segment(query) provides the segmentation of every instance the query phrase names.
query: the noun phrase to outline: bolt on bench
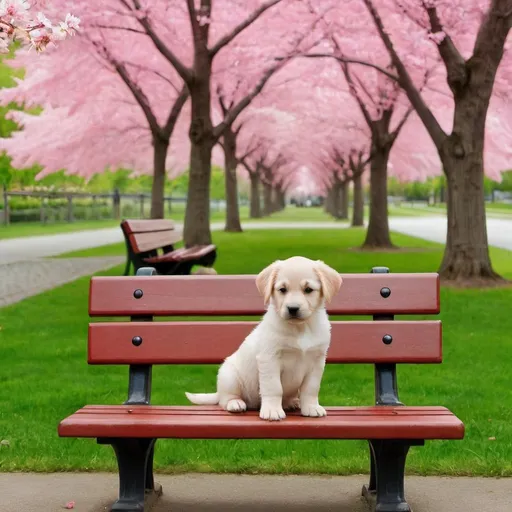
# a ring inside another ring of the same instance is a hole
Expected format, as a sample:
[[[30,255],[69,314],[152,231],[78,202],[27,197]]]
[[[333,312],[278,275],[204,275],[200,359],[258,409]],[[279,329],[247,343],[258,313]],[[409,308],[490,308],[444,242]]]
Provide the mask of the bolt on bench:
[[[155,276],[154,269],[141,268],[136,277],[93,277],[90,286],[89,312],[92,317],[131,316],[131,322],[91,323],[89,327],[88,364],[114,364],[129,365],[128,398],[124,405],[88,405],[61,422],[58,429],[59,436],[96,438],[99,443],[112,445],[118,461],[120,483],[119,498],[113,506],[114,511],[144,511],[161,490],[153,481],[153,457],[155,441],[160,438],[243,439],[367,439],[370,447],[370,482],[362,489],[365,498],[375,498],[377,512],[406,512],[411,510],[404,498],[404,468],[409,448],[434,439],[463,439],[465,425],[445,407],[406,407],[398,400],[396,363],[441,363],[441,321],[394,321],[394,314],[435,314],[439,312],[439,278],[437,274],[389,274],[389,269],[378,267],[368,274],[345,274],[340,292],[328,307],[330,315],[373,315],[373,321],[334,322],[327,363],[375,363],[375,406],[347,407],[327,407],[327,418],[308,418],[292,412],[281,422],[267,422],[260,419],[256,410],[238,414],[227,413],[216,406],[150,406],[152,364],[217,364],[236,350],[256,322],[151,322],[155,316],[220,316],[262,315],[263,303],[254,283],[255,276]]]
[[[212,244],[208,245],[198,245],[186,248],[175,249],[174,245],[183,240],[182,230],[176,228],[173,221],[162,219],[149,219],[145,220],[123,220],[120,225],[124,236],[127,249],[127,260],[124,275],[128,275],[132,264],[136,273],[138,269],[151,265],[161,275],[188,275],[194,265],[201,265],[207,267],[213,266],[216,259],[216,246]]]

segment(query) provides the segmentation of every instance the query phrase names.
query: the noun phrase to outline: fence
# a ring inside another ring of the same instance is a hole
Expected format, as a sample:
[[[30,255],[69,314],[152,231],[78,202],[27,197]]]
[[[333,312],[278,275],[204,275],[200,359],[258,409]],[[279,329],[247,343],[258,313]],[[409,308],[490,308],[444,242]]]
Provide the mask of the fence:
[[[41,223],[72,222],[80,220],[100,220],[128,218],[149,218],[150,214],[151,196],[145,193],[135,194],[122,194],[118,192],[93,194],[89,193],[42,192],[26,191],[8,191],[4,188],[3,195],[3,205],[0,201],[0,223],[7,224],[21,222],[37,222]],[[187,200],[183,197],[174,197],[164,196],[165,210],[169,215],[183,214],[185,210]],[[225,200],[212,200],[210,206],[212,210],[225,210]]]

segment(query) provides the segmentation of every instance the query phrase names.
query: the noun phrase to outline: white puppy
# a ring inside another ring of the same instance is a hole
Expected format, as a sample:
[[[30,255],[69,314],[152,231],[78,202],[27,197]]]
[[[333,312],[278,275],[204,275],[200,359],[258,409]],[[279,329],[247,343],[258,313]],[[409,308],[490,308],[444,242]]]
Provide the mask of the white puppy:
[[[303,416],[325,416],[327,411],[319,404],[318,396],[330,339],[331,328],[325,306],[338,291],[342,282],[339,273],[322,262],[300,257],[293,257],[286,260],[274,262],[257,276],[256,284],[268,308],[262,320],[247,337],[237,351],[225,360],[218,372],[216,393],[202,394],[185,393],[192,403],[203,405],[220,404],[226,411],[241,412],[247,409],[260,409],[260,418],[267,420],[279,420],[285,418],[285,409],[300,409]]]

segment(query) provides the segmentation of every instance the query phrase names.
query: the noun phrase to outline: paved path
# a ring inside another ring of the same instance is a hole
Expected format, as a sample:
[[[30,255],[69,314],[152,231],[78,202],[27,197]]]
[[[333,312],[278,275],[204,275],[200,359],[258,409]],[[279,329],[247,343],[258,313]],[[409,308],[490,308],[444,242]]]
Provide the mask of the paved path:
[[[123,239],[120,228],[103,229],[34,237],[29,237],[0,241],[0,264],[10,262],[52,256],[67,252],[122,242]],[[390,217],[390,226],[392,230],[437,242],[444,243],[446,239],[446,218],[439,216],[430,217]],[[244,229],[326,229],[347,228],[347,223],[331,222],[252,222],[244,224]],[[512,219],[502,219],[488,218],[487,223],[490,245],[512,250]],[[212,230],[219,230],[223,228],[223,223],[212,223]]]
[[[435,242],[446,243],[447,222],[445,217],[437,216],[433,217],[394,217],[390,218],[390,229],[402,233],[418,237]],[[512,251],[512,219],[507,219],[487,218],[487,227],[489,243],[492,246],[498,247]]]
[[[152,512],[282,512],[289,510],[300,512],[368,512],[369,508],[360,496],[361,487],[367,480],[366,476],[343,477],[202,475],[162,476],[156,478],[163,486],[164,494]],[[74,512],[105,512],[117,496],[117,476],[112,474],[15,474],[0,474],[2,512],[58,512],[63,510],[67,502],[75,501]],[[407,500],[415,512],[510,512],[510,501],[512,494],[512,479],[406,477]]]

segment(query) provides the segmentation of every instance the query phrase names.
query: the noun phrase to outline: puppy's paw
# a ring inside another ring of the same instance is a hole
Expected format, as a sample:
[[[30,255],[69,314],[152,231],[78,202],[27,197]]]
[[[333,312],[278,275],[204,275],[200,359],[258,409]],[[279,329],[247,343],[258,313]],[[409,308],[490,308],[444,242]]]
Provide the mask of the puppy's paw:
[[[314,417],[322,417],[327,415],[326,411],[321,405],[317,404],[311,404],[309,405],[307,404],[301,407],[301,413],[303,416]]]
[[[227,402],[226,406],[226,410],[233,413],[246,411],[247,407],[245,402],[243,400],[239,399],[232,399]]]
[[[301,407],[300,403],[300,399],[298,397],[285,401],[284,404],[284,410],[291,410],[289,411],[299,410]]]
[[[265,420],[274,421],[278,421],[287,417],[282,407],[274,407],[267,405],[262,405],[260,409],[260,418]]]

